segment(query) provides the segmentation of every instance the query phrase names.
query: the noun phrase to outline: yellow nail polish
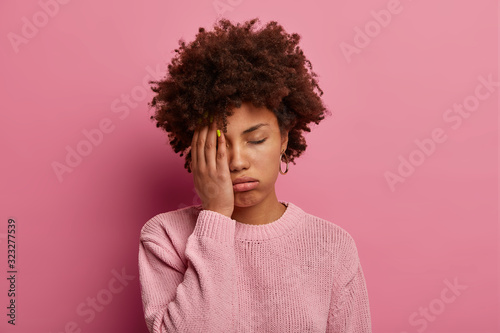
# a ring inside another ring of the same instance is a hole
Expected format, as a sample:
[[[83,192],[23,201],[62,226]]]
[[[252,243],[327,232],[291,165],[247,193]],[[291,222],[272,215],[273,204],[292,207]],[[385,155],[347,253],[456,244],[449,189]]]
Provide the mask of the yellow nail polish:
[[[214,122],[213,121],[213,117],[211,114],[210,119],[210,123]]]
[[[220,130],[217,130],[217,136],[220,137],[221,135]]]
[[[208,115],[208,111],[206,111],[203,116],[204,116],[205,119]]]

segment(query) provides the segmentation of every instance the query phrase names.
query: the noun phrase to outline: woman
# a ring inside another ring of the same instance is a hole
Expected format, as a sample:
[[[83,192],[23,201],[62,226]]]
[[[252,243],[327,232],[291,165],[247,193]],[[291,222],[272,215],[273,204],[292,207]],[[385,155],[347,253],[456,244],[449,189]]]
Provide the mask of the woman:
[[[169,133],[170,144],[176,152],[186,153],[185,168],[193,174],[195,188],[201,200],[200,204],[157,215],[144,224],[140,234],[139,267],[141,289],[146,325],[151,332],[372,332],[367,290],[355,243],[347,232],[335,224],[307,213],[293,203],[277,200],[275,184],[279,171],[283,176],[288,172],[289,164],[306,149],[303,131],[310,131],[308,124],[312,122],[318,124],[327,112],[315,89],[323,93],[317,84],[311,65],[297,45],[300,39],[298,34],[289,35],[274,21],[259,30],[254,29],[257,18],[235,26],[223,18],[210,33],[200,28],[195,41],[186,46],[184,41],[169,67],[169,77],[155,83],[152,105],[156,107],[155,119],[158,126]],[[286,162],[286,169],[282,170],[281,161]]]

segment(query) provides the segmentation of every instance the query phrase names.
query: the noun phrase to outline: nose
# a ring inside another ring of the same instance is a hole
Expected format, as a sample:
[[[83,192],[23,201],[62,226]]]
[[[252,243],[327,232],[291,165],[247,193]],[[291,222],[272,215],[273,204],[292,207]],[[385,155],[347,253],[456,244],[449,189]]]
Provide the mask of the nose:
[[[229,169],[232,172],[234,172],[242,170],[247,169],[249,165],[249,162],[245,152],[242,148],[236,145],[229,147],[226,148],[228,157]]]

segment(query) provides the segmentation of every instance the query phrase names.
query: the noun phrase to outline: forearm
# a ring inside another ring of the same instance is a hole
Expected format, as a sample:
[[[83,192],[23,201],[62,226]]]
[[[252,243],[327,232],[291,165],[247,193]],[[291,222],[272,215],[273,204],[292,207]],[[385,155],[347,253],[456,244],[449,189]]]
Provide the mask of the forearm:
[[[151,333],[170,332],[235,332],[238,305],[236,292],[234,242],[234,221],[227,217],[211,211],[203,210],[199,216],[193,233],[189,236],[186,246],[185,254],[187,261],[187,267],[184,273],[178,272],[169,265],[169,259],[164,257],[167,252],[147,241],[141,243],[139,261],[142,293],[145,316],[148,327]]]

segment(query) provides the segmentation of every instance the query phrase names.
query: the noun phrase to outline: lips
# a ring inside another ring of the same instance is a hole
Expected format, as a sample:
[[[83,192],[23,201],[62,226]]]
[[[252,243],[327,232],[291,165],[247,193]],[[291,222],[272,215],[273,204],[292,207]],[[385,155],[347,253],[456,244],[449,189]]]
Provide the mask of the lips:
[[[250,177],[240,177],[238,178],[233,181],[233,185],[242,183],[253,182],[258,180]]]
[[[255,179],[250,177],[242,177],[235,179],[233,182],[233,190],[236,192],[242,192],[249,191],[256,188],[257,187],[259,182]]]

